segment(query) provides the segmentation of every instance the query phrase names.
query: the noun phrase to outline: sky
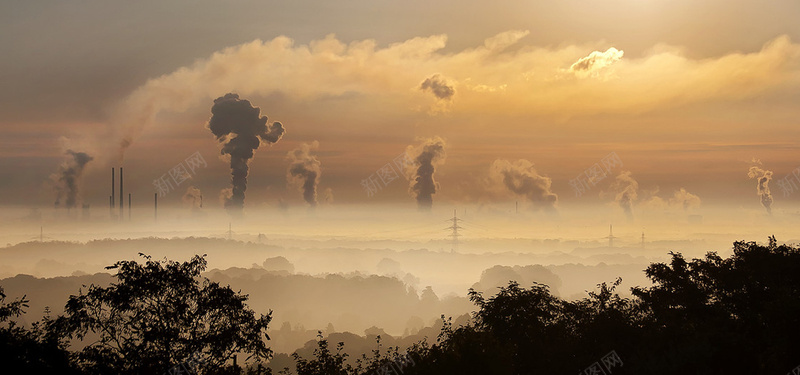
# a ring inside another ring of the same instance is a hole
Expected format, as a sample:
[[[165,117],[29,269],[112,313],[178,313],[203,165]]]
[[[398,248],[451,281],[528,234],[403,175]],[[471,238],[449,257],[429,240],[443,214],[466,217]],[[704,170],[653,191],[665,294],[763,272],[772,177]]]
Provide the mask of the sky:
[[[268,132],[279,122],[285,131],[276,139],[262,137],[253,157],[243,159],[248,168],[245,208],[389,202],[414,206],[432,194],[433,204],[503,204],[520,201],[524,209],[545,214],[595,205],[611,205],[625,212],[643,207],[689,211],[712,205],[797,212],[800,195],[779,186],[799,166],[800,105],[800,5],[797,1],[579,0],[547,1],[309,1],[39,1],[4,0],[0,5],[0,128],[0,205],[52,207],[54,201],[104,207],[108,204],[110,167],[125,166],[126,188],[137,204],[151,201],[156,181],[195,154],[204,161],[162,198],[162,205],[182,205],[191,185],[203,193],[206,205],[224,207],[231,184],[231,153],[221,154],[231,137],[214,135],[208,126],[216,100],[232,92],[261,110],[256,118]],[[396,177],[369,195],[364,183],[388,165],[395,169]],[[606,177],[576,179],[599,166]],[[395,159],[405,153],[416,161],[398,168]],[[92,158],[76,169],[75,153]]]

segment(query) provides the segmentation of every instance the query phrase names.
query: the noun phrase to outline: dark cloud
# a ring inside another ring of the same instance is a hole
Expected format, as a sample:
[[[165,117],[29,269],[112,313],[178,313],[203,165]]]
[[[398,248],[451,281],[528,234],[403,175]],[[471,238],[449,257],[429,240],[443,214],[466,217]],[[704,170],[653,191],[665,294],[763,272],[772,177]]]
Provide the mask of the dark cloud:
[[[287,178],[290,183],[299,187],[303,192],[303,197],[305,201],[313,207],[317,205],[317,189],[321,173],[321,162],[313,155],[311,155],[311,150],[318,148],[318,142],[315,141],[310,144],[304,143],[287,154],[287,158],[291,162],[287,171]]]
[[[490,173],[495,176],[499,176],[501,182],[505,188],[517,195],[522,196],[534,204],[535,209],[542,208],[546,210],[551,210],[555,209],[558,198],[551,190],[551,178],[539,175],[531,162],[523,159],[518,160],[513,163],[507,160],[501,159],[497,159],[492,165]]]
[[[454,87],[447,82],[441,75],[437,73],[426,79],[422,82],[420,86],[420,90],[425,91],[429,91],[435,95],[438,99],[443,100],[450,100],[455,95],[455,91]]]
[[[207,126],[222,145],[221,155],[229,155],[232,179],[232,186],[229,198],[227,194],[223,204],[231,212],[241,213],[243,208],[249,167],[248,162],[253,158],[255,151],[262,143],[273,144],[279,141],[285,132],[283,125],[279,121],[268,125],[266,116],[260,116],[260,108],[252,106],[248,100],[240,99],[238,95],[233,93],[229,93],[224,96],[216,99],[212,108],[212,115]]]
[[[444,140],[438,137],[434,137],[423,141],[417,155],[414,160],[411,182],[410,192],[416,199],[420,209],[432,209],[432,195],[436,193],[439,189],[438,183],[435,182],[434,175],[436,166],[442,163],[446,156],[445,149],[446,145]]]
[[[79,191],[80,179],[83,173],[85,166],[94,158],[83,152],[75,152],[67,149],[66,154],[71,156],[71,159],[66,161],[59,166],[59,171],[50,177],[53,182],[56,195],[55,206],[59,206],[63,198],[65,200],[64,205],[68,208],[75,208],[80,198]]]
[[[771,207],[773,200],[769,187],[769,183],[773,177],[773,172],[769,170],[764,170],[757,166],[751,166],[748,172],[748,178],[757,178],[757,193],[760,197],[761,203],[765,208],[767,212],[771,215]]]

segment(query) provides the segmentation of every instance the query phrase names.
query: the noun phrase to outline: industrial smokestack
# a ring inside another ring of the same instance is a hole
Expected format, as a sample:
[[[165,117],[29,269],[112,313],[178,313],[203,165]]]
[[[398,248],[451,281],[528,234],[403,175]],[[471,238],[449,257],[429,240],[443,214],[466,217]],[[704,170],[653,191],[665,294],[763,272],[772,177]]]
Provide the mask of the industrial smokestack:
[[[131,193],[129,193],[128,196],[128,216],[129,222],[131,219]]]
[[[113,210],[115,207],[115,168],[112,167],[112,171],[111,178],[112,176],[111,183],[112,181],[111,188],[111,201],[110,208]]]
[[[109,209],[110,217],[113,217],[113,196],[110,195],[109,198]]]
[[[123,167],[120,167],[120,175],[119,182],[120,180],[119,191],[119,216],[120,222],[123,218],[124,208],[124,202],[123,181]]]
[[[273,144],[279,141],[285,132],[283,125],[279,122],[268,124],[268,117],[260,115],[260,108],[252,106],[248,100],[239,99],[238,94],[230,93],[215,99],[211,110],[212,114],[207,125],[208,128],[222,145],[221,154],[230,156],[231,178],[232,186],[229,197],[225,197],[224,206],[231,213],[241,215],[243,207],[249,167],[248,163],[253,158],[255,151],[262,143]]]
[[[154,193],[154,221],[157,222],[157,216],[158,198],[158,193]]]

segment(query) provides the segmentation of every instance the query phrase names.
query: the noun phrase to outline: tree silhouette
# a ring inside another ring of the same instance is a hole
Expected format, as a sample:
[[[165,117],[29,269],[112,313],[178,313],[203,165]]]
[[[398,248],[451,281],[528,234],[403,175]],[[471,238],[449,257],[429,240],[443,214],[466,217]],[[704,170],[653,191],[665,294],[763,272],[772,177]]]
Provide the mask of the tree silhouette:
[[[25,297],[6,303],[6,296],[2,287],[0,287],[0,363],[7,369],[37,374],[42,373],[77,374],[77,370],[70,365],[69,354],[66,350],[66,343],[54,336],[49,334],[45,327],[50,321],[48,316],[41,322],[34,322],[30,328],[26,328],[17,324],[13,319],[23,315],[28,302]]]
[[[178,365],[192,361],[194,371],[201,374],[230,372],[229,360],[235,353],[247,353],[250,360],[261,361],[268,359],[272,353],[263,339],[269,339],[265,332],[272,314],[258,316],[244,304],[248,297],[200,276],[207,264],[204,257],[196,256],[187,262],[155,261],[148,256],[139,254],[147,260],[142,264],[132,261],[120,261],[107,268],[116,270],[117,282],[108,287],[92,285],[84,292],[70,298],[65,307],[65,315],[56,319],[51,328],[65,338],[92,341],[75,355],[77,363],[86,373],[95,374],[119,373],[124,374],[144,373],[161,374]]]
[[[534,284],[526,289],[513,281],[488,298],[473,289],[468,295],[478,308],[470,324],[454,328],[447,318],[435,345],[429,346],[424,342],[407,349],[415,359],[415,366],[404,369],[403,375],[432,374],[522,374],[601,373],[618,375],[631,374],[780,374],[790,372],[800,364],[800,346],[795,336],[800,334],[800,248],[778,244],[773,236],[765,246],[752,242],[735,242],[732,257],[724,259],[712,251],[702,259],[686,260],[680,253],[671,253],[670,263],[652,263],[644,272],[653,282],[653,286],[632,288],[634,298],[622,298],[616,291],[622,279],[610,284],[602,283],[583,300],[566,301],[552,295],[546,285]],[[612,352],[619,358],[618,362],[604,362]],[[340,372],[306,371],[302,375],[336,373]],[[351,374],[366,375],[374,372],[356,371]]]

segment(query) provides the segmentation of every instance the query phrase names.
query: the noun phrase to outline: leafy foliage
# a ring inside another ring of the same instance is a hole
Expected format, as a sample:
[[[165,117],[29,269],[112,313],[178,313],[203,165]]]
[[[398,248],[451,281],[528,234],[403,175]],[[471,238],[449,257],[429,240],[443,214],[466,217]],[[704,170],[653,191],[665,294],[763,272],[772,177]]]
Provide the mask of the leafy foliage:
[[[200,373],[224,373],[230,367],[227,363],[235,353],[247,353],[250,360],[261,361],[268,359],[272,353],[265,343],[267,326],[271,319],[271,314],[258,316],[244,304],[248,297],[199,276],[206,266],[204,257],[196,256],[187,262],[157,261],[141,254],[147,260],[142,264],[132,261],[120,261],[107,268],[116,270],[117,282],[108,287],[92,286],[75,296],[71,296],[65,307],[66,313],[53,324],[55,330],[65,337],[91,341],[76,356],[77,363],[88,373],[162,373],[190,358],[197,358]]]
[[[0,287],[0,362],[5,368],[28,373],[44,373],[51,372],[65,374],[79,373],[71,365],[65,343],[47,332],[46,328],[52,321],[47,317],[41,322],[34,322],[31,327],[27,329],[13,320],[23,314],[28,302],[24,296],[6,304],[6,296],[4,290]]]
[[[471,323],[455,328],[447,319],[435,345],[429,346],[424,342],[407,350],[416,359],[415,365],[404,370],[403,375],[428,374],[552,374],[581,372],[614,350],[622,361],[612,374],[768,374],[785,373],[800,364],[800,346],[795,337],[800,331],[800,249],[780,244],[772,236],[767,246],[751,242],[735,242],[733,255],[725,260],[712,251],[703,259],[686,260],[681,254],[672,253],[670,264],[658,263],[650,265],[645,272],[655,285],[648,287],[632,288],[634,298],[622,298],[614,291],[622,283],[620,278],[610,285],[602,283],[583,300],[566,301],[553,296],[546,285],[534,284],[527,289],[512,281],[489,298],[471,289],[469,296],[478,308]],[[339,367],[330,372],[311,370],[299,374],[370,374],[375,372],[359,371],[334,372],[345,367]]]

